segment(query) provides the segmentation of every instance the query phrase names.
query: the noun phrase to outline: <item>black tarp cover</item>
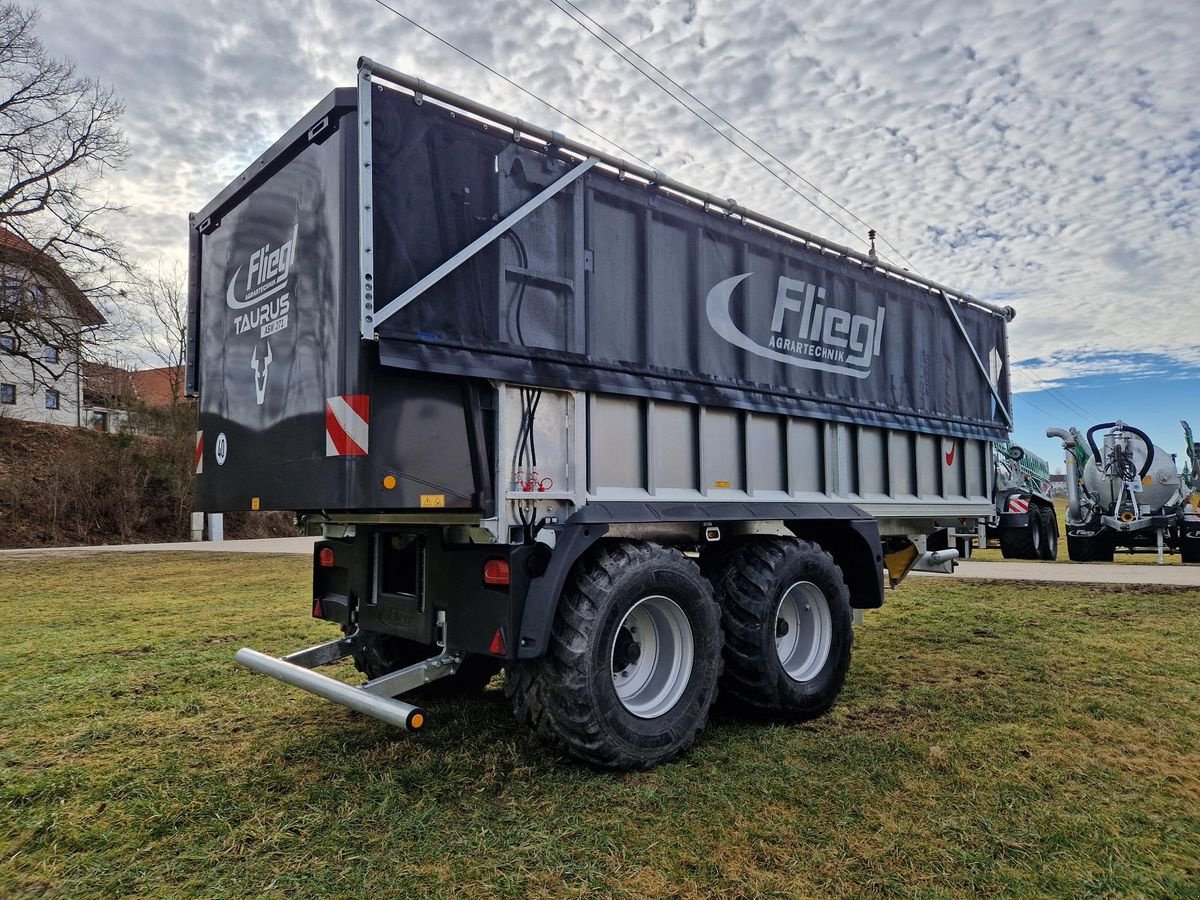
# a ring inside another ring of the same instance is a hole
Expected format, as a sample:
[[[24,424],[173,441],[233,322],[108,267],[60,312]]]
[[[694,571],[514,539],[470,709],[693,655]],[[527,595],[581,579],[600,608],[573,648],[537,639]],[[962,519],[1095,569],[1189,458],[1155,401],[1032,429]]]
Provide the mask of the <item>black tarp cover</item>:
[[[378,327],[383,364],[424,371],[773,412],[970,438],[1005,439],[1009,430],[987,382],[1008,398],[1005,318],[970,304],[952,301],[987,374],[982,371],[942,295],[740,221],[712,214],[673,195],[594,169],[512,230]],[[375,297],[379,308],[570,168],[570,163],[514,143],[510,135],[397,92],[373,94]]]

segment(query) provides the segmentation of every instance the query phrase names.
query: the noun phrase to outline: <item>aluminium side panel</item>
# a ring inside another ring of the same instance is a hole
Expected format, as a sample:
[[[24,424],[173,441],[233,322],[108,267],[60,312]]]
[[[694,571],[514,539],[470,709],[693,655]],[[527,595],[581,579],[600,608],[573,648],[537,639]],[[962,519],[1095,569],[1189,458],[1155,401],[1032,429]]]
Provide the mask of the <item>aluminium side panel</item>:
[[[946,437],[808,418],[592,393],[588,395],[587,418],[588,499],[607,502],[632,500],[761,502],[788,501],[851,503],[875,516],[910,519],[987,515],[992,508],[988,442],[978,439]]]

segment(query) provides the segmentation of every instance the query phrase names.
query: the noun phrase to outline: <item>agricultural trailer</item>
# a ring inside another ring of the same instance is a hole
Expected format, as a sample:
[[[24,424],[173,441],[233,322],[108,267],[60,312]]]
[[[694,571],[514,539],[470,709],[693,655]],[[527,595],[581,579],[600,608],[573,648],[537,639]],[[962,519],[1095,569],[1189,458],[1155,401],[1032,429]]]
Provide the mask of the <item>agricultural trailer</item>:
[[[245,647],[235,657],[242,665],[409,730],[426,724],[425,698],[479,689],[502,667],[515,714],[551,745],[598,767],[644,769],[680,755],[703,727],[718,690],[732,707],[782,721],[816,717],[830,708],[848,676],[854,616],[883,604],[885,590],[914,566],[951,567],[950,529],[973,527],[993,514],[992,442],[1006,439],[1011,427],[1006,326],[1013,312],[979,300],[364,58],[354,87],[335,89],[197,215],[191,224],[187,390],[200,398],[196,461],[198,506],[205,511],[293,510],[315,544],[311,614],[341,629],[329,642],[278,659]],[[355,686],[314,670],[348,656],[369,679]]]
[[[993,446],[995,465],[995,514],[983,533],[985,540],[997,542],[1005,559],[1056,560],[1058,550],[1058,520],[1051,493],[1049,464],[1039,456],[1009,441],[997,441]]]

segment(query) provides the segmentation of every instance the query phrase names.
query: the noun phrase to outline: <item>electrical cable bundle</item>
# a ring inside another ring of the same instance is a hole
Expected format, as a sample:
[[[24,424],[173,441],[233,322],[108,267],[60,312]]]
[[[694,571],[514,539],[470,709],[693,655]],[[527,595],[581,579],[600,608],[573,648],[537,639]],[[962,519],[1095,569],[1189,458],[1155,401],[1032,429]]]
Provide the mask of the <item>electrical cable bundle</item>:
[[[537,466],[536,445],[534,430],[536,414],[542,395],[541,389],[521,388],[521,419],[512,459],[512,478],[517,490],[526,490],[528,483],[532,479]],[[521,523],[525,543],[533,542],[534,537],[534,518],[527,515],[520,501],[516,501],[517,516]],[[521,472],[525,473],[525,480],[521,478]]]
[[[521,418],[513,453],[511,469],[513,486],[518,490],[526,490],[536,470],[537,462],[534,428],[536,413],[542,394],[541,389],[521,388]],[[525,347],[525,340],[521,324],[521,314],[526,285],[526,278],[522,275],[519,280],[513,307],[516,334],[519,344]],[[522,269],[527,271],[529,267],[529,257],[523,242],[517,234],[511,230],[504,232],[504,236],[513,242],[517,250],[519,263]],[[533,518],[527,515],[520,501],[516,501],[516,512],[521,523],[525,541],[530,543],[533,539]]]
[[[526,286],[526,275],[520,277],[515,300],[513,304],[516,334],[521,347],[526,345],[521,325],[521,315]],[[529,268],[529,260],[527,251],[523,242],[514,231],[509,230],[503,233],[505,237],[513,241],[517,249],[521,268],[527,272]]]
[[[526,474],[530,480],[537,467],[536,447],[534,429],[535,418],[542,394],[541,389],[521,388],[521,421],[514,450],[512,470],[514,474],[523,470]]]

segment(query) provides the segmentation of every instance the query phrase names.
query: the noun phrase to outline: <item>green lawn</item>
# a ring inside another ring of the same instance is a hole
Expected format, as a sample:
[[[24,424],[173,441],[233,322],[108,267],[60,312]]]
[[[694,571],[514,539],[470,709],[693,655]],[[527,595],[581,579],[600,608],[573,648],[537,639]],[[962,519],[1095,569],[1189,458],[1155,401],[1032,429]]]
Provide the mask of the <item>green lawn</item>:
[[[604,775],[552,756],[514,723],[498,690],[452,706],[432,704],[429,730],[410,736],[234,666],[231,655],[243,644],[279,654],[330,637],[331,626],[307,618],[309,561],[302,557],[118,554],[69,559],[0,561],[0,894],[43,896],[673,896],[1198,896],[1200,876],[1200,592],[911,579],[859,628],[847,692],[833,714],[805,726],[770,726],[718,719],[684,760],[642,775]]]

